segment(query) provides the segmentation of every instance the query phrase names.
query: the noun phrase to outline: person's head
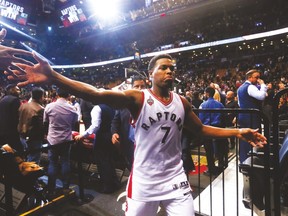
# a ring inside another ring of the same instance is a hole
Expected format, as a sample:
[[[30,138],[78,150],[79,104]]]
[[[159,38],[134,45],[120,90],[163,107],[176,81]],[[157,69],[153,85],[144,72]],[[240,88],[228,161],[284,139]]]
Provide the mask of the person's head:
[[[149,75],[152,80],[152,85],[156,84],[158,87],[163,88],[161,87],[167,88],[171,88],[174,80],[174,66],[171,55],[166,54],[162,54],[155,56],[151,59],[149,63],[148,68]]]
[[[19,97],[19,96],[21,92],[20,88],[16,85],[18,84],[10,84],[6,86],[5,89],[5,94],[8,95],[12,95],[18,97]]]
[[[286,101],[285,97],[280,97],[279,102],[280,105],[282,105],[286,104],[287,101]]]
[[[205,90],[205,93],[207,98],[213,98],[213,97],[215,93],[215,89],[209,86],[209,88],[208,86]]]
[[[70,95],[68,92],[60,88],[57,90],[57,95],[62,98],[68,99]]]
[[[249,70],[246,74],[246,79],[252,83],[252,84],[256,84],[258,83],[258,79],[259,79],[261,75],[260,71],[259,71],[255,69],[251,69],[253,70]]]
[[[44,99],[44,90],[42,88],[36,87],[32,89],[32,99],[33,99],[39,102],[39,103],[43,103]]]
[[[226,94],[226,99],[229,100],[233,100],[235,97],[235,95],[233,91],[228,91]]]
[[[218,90],[219,92],[221,90],[220,86],[216,83],[214,83],[214,89]]]
[[[193,93],[193,97],[191,98],[195,99],[199,99],[200,95],[200,92],[198,91],[194,91]]]
[[[215,85],[212,81],[209,85],[211,87],[215,89]]]
[[[281,90],[285,89],[285,84],[283,82],[279,82],[278,86],[279,90]]]
[[[132,88],[134,89],[143,90],[141,89],[146,89],[146,82],[145,78],[143,78],[139,76],[134,76],[132,79]]]
[[[185,96],[191,98],[191,100],[193,96],[191,91],[186,91],[185,94]]]
[[[267,85],[268,90],[269,89],[273,89],[274,87],[273,88],[273,83],[269,82]]]
[[[76,97],[73,95],[71,95],[70,98],[70,100],[72,104],[76,101]]]

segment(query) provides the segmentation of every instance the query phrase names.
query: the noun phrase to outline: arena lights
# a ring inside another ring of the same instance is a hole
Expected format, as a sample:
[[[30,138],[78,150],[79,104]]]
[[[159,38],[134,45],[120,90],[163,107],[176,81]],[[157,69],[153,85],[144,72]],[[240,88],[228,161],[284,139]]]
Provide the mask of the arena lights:
[[[1,20],[0,19],[0,24],[8,28],[9,29],[14,31],[20,34],[25,37],[26,37],[35,42],[40,43],[40,41],[27,34],[26,34],[23,32],[17,29],[17,28],[10,25],[6,23]]]
[[[105,25],[105,23],[113,22],[118,19],[120,11],[119,10],[121,4],[120,0],[104,0],[106,1],[100,0],[89,0],[88,2],[90,10],[93,11],[91,16],[88,19],[94,18],[94,16],[97,20]]]
[[[214,41],[201,44],[184,47],[179,48],[175,48],[167,50],[159,51],[145,54],[141,54],[141,58],[146,58],[165,53],[175,53],[189,51],[193,50],[198,49],[223,45],[240,42],[243,41],[248,41],[256,39],[269,37],[278,35],[288,33],[288,27],[287,27],[280,29],[266,32],[258,33],[244,36],[227,39],[220,40],[218,41]],[[121,62],[134,60],[134,56],[130,56],[130,57],[121,58],[112,60],[93,63],[82,64],[72,65],[55,65],[51,68],[58,69],[76,68],[83,67],[93,67],[111,64]]]

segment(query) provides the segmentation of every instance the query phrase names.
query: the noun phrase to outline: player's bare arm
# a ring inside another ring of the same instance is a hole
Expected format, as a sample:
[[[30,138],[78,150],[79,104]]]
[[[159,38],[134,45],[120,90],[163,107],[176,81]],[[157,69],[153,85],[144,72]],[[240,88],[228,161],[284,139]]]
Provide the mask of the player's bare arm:
[[[193,133],[200,134],[205,137],[216,138],[225,138],[232,137],[234,136],[244,140],[251,144],[253,146],[263,147],[267,142],[267,141],[266,137],[259,133],[258,130],[247,128],[238,129],[222,128],[203,125],[200,120],[192,110],[191,106],[190,106],[188,101],[185,99],[183,102],[185,109],[185,120],[184,124],[187,129]]]
[[[21,63],[17,63],[17,66],[21,68],[22,71],[18,70],[6,71],[5,74],[7,75],[8,79],[18,81],[18,86],[23,86],[34,83],[35,84],[50,84],[52,83],[68,91],[72,94],[84,99],[90,101],[94,104],[106,104],[114,108],[128,108],[135,116],[138,111],[141,101],[138,97],[142,98],[141,97],[142,93],[138,90],[129,90],[121,92],[109,90],[100,91],[92,85],[70,79],[58,73],[52,69],[48,62],[40,57],[33,53],[34,58],[38,63],[34,65],[23,64]],[[21,72],[24,71],[25,73]]]

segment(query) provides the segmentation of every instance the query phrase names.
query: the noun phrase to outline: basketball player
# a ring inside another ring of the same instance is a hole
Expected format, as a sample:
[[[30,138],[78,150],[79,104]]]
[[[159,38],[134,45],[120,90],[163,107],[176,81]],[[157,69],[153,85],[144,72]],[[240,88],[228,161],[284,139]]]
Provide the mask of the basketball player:
[[[134,164],[127,185],[127,201],[126,216],[155,216],[160,203],[169,216],[190,216],[194,215],[193,199],[190,186],[184,171],[181,156],[181,134],[183,127],[196,136],[223,138],[235,136],[239,138],[247,141],[253,146],[263,147],[266,142],[266,138],[255,130],[249,128],[235,129],[218,128],[210,126],[203,125],[197,116],[194,114],[188,101],[170,90],[175,76],[174,67],[171,56],[166,54],[157,55],[151,59],[148,68],[150,77],[152,81],[152,88],[141,91],[132,89],[119,92],[109,90],[99,91],[94,87],[88,84],[73,80],[65,77],[53,70],[49,64],[38,56],[33,54],[38,63],[33,66],[22,64],[16,64],[27,73],[23,74],[17,70],[5,72],[8,78],[20,81],[18,85],[23,86],[33,83],[37,84],[46,83],[54,84],[61,88],[64,88],[72,94],[96,104],[100,104],[104,103],[116,109],[123,108],[128,108],[132,116],[135,129],[135,143]]]

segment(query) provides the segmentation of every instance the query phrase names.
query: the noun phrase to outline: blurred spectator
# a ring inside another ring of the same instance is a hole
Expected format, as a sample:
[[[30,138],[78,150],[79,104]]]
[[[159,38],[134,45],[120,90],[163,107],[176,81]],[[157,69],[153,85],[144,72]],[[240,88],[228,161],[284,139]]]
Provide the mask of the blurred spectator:
[[[288,112],[288,108],[287,99],[284,97],[280,97],[279,102],[278,108],[279,110],[279,117],[280,119],[284,119],[287,120]]]
[[[83,99],[80,99],[80,107],[82,116],[82,120],[84,124],[85,128],[86,131],[89,128],[91,124],[91,112],[93,108],[93,104],[92,103],[87,101]]]
[[[251,108],[255,109],[262,110],[262,101],[265,99],[267,91],[267,87],[262,79],[260,79],[261,74],[258,70],[254,69],[250,70],[246,73],[246,80],[239,88],[237,93],[238,97],[239,107],[245,109]],[[239,124],[241,128],[249,128],[258,129],[261,133],[261,121],[260,117],[256,114],[246,114],[241,113],[243,114],[239,114]],[[249,157],[248,154],[251,150],[251,145],[243,140],[240,140],[239,149],[239,154],[240,163],[242,163]]]
[[[44,90],[40,88],[34,88],[32,91],[32,98],[30,102],[21,105],[19,109],[19,121],[18,128],[23,146],[30,152],[27,156],[27,161],[34,161],[39,165],[41,153],[40,149],[43,143],[44,137],[45,131],[44,133],[43,119],[44,107],[42,106],[44,99]]]
[[[47,137],[48,143],[53,146],[48,151],[49,164],[48,167],[48,190],[51,196],[55,194],[58,165],[59,159],[61,163],[61,171],[62,175],[61,178],[63,186],[64,191],[69,189],[70,181],[70,157],[71,145],[73,140],[72,135],[72,131],[74,126],[78,119],[78,115],[74,107],[68,102],[69,98],[69,93],[59,88],[57,92],[59,98],[54,102],[49,104],[45,107],[43,120],[44,124],[48,126],[48,133]]]
[[[92,118],[90,127],[83,133],[76,136],[74,140],[81,140],[91,134],[95,134],[93,149],[95,155],[97,167],[99,172],[101,186],[100,184],[99,192],[104,193],[112,193],[120,187],[120,183],[116,174],[115,167],[116,150],[114,145],[112,144],[111,137],[112,136],[111,131],[111,123],[113,118],[115,114],[115,110],[108,106],[104,104],[100,104],[94,106],[91,112],[91,118]]]
[[[263,112],[267,117],[269,121],[270,125],[272,122],[272,112],[273,102],[273,98],[275,94],[275,90],[273,86],[273,83],[271,82],[267,84],[267,94],[264,100],[263,105]]]
[[[10,84],[6,86],[5,91],[5,95],[0,101],[0,145],[8,144],[14,149],[19,152],[23,152],[24,149],[21,143],[19,134],[17,128],[19,120],[19,115],[18,110],[20,106],[20,101],[19,96],[21,91],[20,91],[19,87],[15,84]]]
[[[79,123],[75,124],[75,126],[73,130],[75,131],[79,131],[79,126],[80,122],[82,119],[82,114],[80,105],[77,98],[73,95],[70,96],[70,101],[72,105],[75,109],[78,115],[78,122]]]
[[[233,91],[228,91],[226,94],[226,101],[225,108],[233,109],[234,108],[239,108],[238,102],[235,99],[235,95]],[[225,117],[225,126],[228,127],[235,127],[236,121],[235,123],[236,114],[232,113],[228,113]],[[229,137],[230,145],[230,149],[234,149],[235,147],[236,142],[236,138],[235,137],[231,137],[230,139]]]
[[[193,92],[192,100],[192,104],[195,108],[199,108],[199,106],[204,102],[202,101],[204,100],[200,99],[200,95],[199,91],[194,91],[196,92]]]
[[[210,88],[211,86],[214,90],[215,88],[215,93],[213,97],[216,101],[221,102],[221,97],[220,93],[217,89],[217,87],[218,87],[220,86],[214,83],[210,83]]]
[[[228,139],[218,139],[204,138],[203,142],[206,154],[208,169],[205,173],[207,174],[216,175],[220,174],[228,165]],[[224,127],[224,118],[222,114],[218,113],[200,112],[199,117],[203,124],[218,127]],[[223,104],[213,98],[216,90],[212,86],[205,88],[205,94],[208,99],[201,104],[199,108],[202,109],[216,109],[214,108],[220,109],[225,108]],[[215,155],[218,159],[218,167],[215,166]]]

